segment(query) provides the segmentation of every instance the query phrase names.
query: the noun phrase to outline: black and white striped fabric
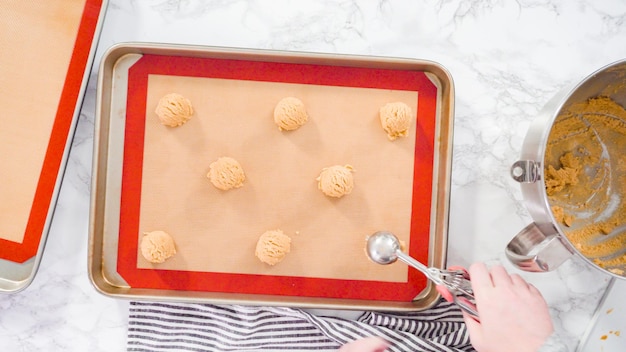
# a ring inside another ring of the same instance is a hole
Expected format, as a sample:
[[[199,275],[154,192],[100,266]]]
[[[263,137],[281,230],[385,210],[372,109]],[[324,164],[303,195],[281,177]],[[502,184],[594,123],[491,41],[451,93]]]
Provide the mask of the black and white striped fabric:
[[[365,312],[355,320],[317,315],[305,310],[282,307],[257,307],[253,306],[131,302],[128,328],[127,351],[311,351],[335,351],[344,344],[366,336],[380,336],[390,343],[389,351],[443,351],[448,352],[473,351],[461,313],[455,305],[441,300],[434,308],[418,312]]]

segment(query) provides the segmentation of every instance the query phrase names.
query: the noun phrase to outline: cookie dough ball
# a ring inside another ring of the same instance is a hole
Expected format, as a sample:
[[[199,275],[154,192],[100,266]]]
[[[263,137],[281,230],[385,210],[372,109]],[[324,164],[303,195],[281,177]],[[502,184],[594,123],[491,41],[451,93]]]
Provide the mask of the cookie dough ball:
[[[233,188],[240,188],[245,180],[245,174],[243,169],[239,162],[230,157],[221,157],[209,165],[209,170],[207,177],[216,188],[223,190],[229,190]]]
[[[255,256],[261,261],[272,266],[283,260],[286,254],[290,252],[291,238],[283,233],[280,229],[267,231],[262,234],[258,240],[255,251]]]
[[[354,182],[352,172],[354,171],[352,165],[347,165],[343,166],[339,165],[335,165],[327,168],[324,168],[317,179],[318,183],[318,187],[326,196],[339,198],[352,192],[354,186]]]
[[[274,110],[274,121],[278,126],[280,131],[285,130],[290,131],[295,130],[306,123],[308,119],[308,116],[303,103],[300,99],[293,97],[286,97],[279,101]]]
[[[161,98],[158,103],[155,111],[159,119],[162,124],[171,127],[177,127],[187,122],[193,114],[193,108],[189,100],[181,95],[176,93],[170,93]]]
[[[406,137],[411,126],[413,113],[411,108],[406,104],[402,102],[395,102],[393,103],[388,103],[380,108],[379,114],[382,127],[387,134],[390,140],[394,140],[400,137]]]
[[[176,254],[175,244],[173,238],[167,233],[163,231],[153,231],[145,233],[142,239],[141,238],[140,248],[142,256],[151,263],[163,263],[169,258]]]

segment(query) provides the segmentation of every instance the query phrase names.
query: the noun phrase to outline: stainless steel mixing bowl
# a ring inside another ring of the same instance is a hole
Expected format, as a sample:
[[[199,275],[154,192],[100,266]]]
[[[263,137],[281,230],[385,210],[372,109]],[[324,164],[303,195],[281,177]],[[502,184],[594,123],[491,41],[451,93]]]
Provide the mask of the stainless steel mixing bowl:
[[[507,256],[513,264],[526,271],[549,271],[557,267],[573,255],[580,255],[589,264],[610,275],[625,279],[626,268],[622,265],[603,267],[594,262],[594,258],[584,256],[567,237],[565,228],[557,222],[552,212],[547,194],[544,171],[547,145],[550,133],[558,116],[574,104],[585,102],[592,97],[607,96],[623,107],[626,106],[626,60],[621,60],[601,68],[584,79],[573,88],[564,90],[550,101],[530,126],[523,144],[520,160],[514,163],[511,168],[511,175],[520,185],[526,207],[534,221],[525,228],[510,241],[505,250]],[[626,256],[626,242],[614,252],[614,256]],[[620,219],[622,224],[626,224],[626,219]]]

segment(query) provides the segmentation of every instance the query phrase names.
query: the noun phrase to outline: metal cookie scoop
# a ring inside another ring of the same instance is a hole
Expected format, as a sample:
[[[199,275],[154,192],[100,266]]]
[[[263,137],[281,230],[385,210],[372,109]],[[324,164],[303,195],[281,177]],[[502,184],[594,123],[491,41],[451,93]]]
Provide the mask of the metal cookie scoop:
[[[402,251],[400,243],[396,236],[390,232],[384,231],[379,231],[368,237],[366,250],[370,259],[376,263],[385,265],[393,263],[398,259],[413,267],[421,272],[436,285],[442,285],[451,293],[452,299],[460,308],[466,312],[476,320],[479,320],[478,313],[475,306],[472,302],[474,298],[470,282],[467,278],[467,273],[463,270],[443,270],[432,267],[428,267],[421,263]]]

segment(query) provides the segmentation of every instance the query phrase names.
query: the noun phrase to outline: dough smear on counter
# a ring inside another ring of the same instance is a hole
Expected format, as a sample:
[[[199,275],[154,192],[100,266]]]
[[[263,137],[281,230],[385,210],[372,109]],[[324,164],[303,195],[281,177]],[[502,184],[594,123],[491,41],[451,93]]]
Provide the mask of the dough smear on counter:
[[[280,100],[277,104],[274,110],[274,121],[278,126],[281,131],[285,130],[289,131],[298,129],[308,121],[308,116],[304,104],[300,99],[293,97],[287,97]]]
[[[380,121],[383,129],[387,134],[388,138],[393,141],[399,137],[406,137],[411,126],[413,113],[410,107],[406,104],[402,102],[395,102],[391,103],[388,103],[381,107],[379,113]]]
[[[175,244],[173,238],[167,233],[163,231],[157,230],[158,231],[146,232],[141,239],[140,248],[142,255],[145,259],[152,263],[162,263],[171,257],[176,254]]]
[[[335,165],[323,169],[317,179],[318,183],[318,187],[326,196],[339,198],[350,193],[354,187],[353,172],[355,171],[351,165],[340,166],[342,165]]]
[[[272,266],[282,261],[286,255],[286,254],[290,252],[291,242],[291,238],[284,234],[282,230],[279,229],[275,230],[269,230],[262,234],[258,240],[255,251],[255,256],[261,261]]]
[[[162,124],[171,127],[177,127],[187,122],[193,114],[193,109],[190,100],[177,93],[171,93],[162,97],[158,103],[155,112]]]
[[[242,167],[238,161],[230,157],[221,157],[210,164],[207,176],[212,184],[217,188],[223,190],[228,190],[241,187],[246,177]]]

